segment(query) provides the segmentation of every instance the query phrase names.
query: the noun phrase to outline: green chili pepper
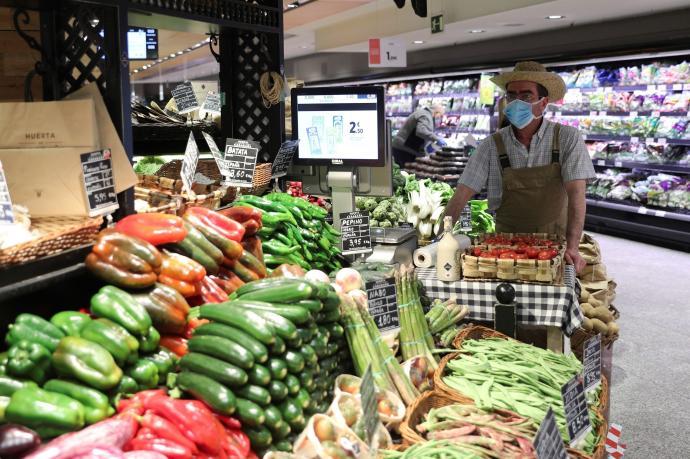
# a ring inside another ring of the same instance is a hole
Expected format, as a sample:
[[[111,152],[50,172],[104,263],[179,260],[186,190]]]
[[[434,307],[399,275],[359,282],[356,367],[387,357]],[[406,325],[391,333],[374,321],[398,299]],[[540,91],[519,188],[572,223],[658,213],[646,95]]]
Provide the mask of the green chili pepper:
[[[262,242],[262,248],[264,252],[271,253],[277,255],[288,255],[295,252],[301,248],[298,246],[293,246],[291,247],[280,242],[276,240],[269,240]]]

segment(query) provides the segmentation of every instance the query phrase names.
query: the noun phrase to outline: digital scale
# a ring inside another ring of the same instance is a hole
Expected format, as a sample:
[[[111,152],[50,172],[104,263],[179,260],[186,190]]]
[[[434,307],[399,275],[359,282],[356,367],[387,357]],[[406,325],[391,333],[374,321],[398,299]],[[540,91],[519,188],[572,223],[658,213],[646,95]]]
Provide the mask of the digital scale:
[[[367,263],[383,263],[387,264],[402,263],[411,263],[414,250],[418,248],[416,230],[412,228],[381,228],[373,227],[370,232],[373,252],[366,260]]]

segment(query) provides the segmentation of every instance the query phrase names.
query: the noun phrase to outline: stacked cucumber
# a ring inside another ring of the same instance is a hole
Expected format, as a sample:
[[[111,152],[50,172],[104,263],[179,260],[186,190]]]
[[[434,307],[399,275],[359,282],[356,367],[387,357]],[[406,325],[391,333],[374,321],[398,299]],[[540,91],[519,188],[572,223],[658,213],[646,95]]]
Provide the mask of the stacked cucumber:
[[[177,377],[177,385],[221,413],[233,414],[240,419],[255,451],[262,451],[271,446],[278,450],[291,451],[291,441],[303,430],[310,415],[327,410],[335,377],[342,372],[343,356],[349,359],[343,329],[339,324],[339,297],[329,284],[311,282],[300,279],[270,278],[246,284],[236,291],[236,298],[224,303],[203,305],[191,313],[211,322],[197,327],[189,343],[189,353],[179,361],[182,372]]]

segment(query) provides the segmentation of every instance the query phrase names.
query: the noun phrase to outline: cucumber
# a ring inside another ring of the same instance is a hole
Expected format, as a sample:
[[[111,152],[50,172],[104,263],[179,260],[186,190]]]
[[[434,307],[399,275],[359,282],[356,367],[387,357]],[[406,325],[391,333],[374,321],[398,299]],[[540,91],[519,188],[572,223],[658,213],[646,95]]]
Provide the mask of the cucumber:
[[[281,279],[280,282],[273,280],[264,279],[264,280],[246,284],[237,290],[237,294],[240,299],[255,301],[291,303],[306,299],[312,298],[315,292],[313,287],[305,281],[296,279]],[[259,284],[258,286],[252,284]]]
[[[259,315],[271,325],[273,326],[276,334],[285,340],[291,340],[297,338],[297,329],[294,323],[287,319],[273,312],[268,311],[256,310],[255,312]]]
[[[234,388],[245,385],[248,380],[248,375],[244,370],[222,360],[203,354],[195,352],[190,352],[180,359],[179,365],[182,369],[205,375],[220,383]]]
[[[242,431],[248,436],[253,450],[258,451],[262,450],[269,447],[272,443],[273,439],[270,431],[263,426],[248,428],[244,426],[243,427]]]
[[[293,305],[305,308],[312,313],[317,313],[323,309],[323,304],[320,300],[316,299],[305,299],[307,300],[302,300],[292,304]]]
[[[284,340],[279,336],[275,336],[275,341],[272,346],[271,349],[271,354],[275,356],[284,354],[286,350],[286,344]]]
[[[214,410],[222,414],[231,415],[235,412],[238,402],[233,393],[226,387],[218,382],[207,376],[187,371],[183,371],[176,376],[176,385],[193,396],[195,398],[202,401]]]
[[[333,357],[329,357],[329,358],[324,359],[319,362],[322,372],[329,373],[337,368],[338,364],[338,359]]]
[[[338,339],[343,338],[345,333],[344,328],[338,323],[332,323],[334,324],[329,324],[326,328],[329,332],[331,338]]]
[[[287,453],[291,453],[293,448],[292,443],[287,440],[279,440],[281,441],[277,441],[274,445],[275,447],[278,451]]]
[[[238,398],[236,400],[236,415],[240,420],[244,431],[246,426],[256,427],[262,426],[265,421],[265,413],[257,404],[249,400]]]
[[[273,431],[274,430],[278,430],[277,427],[279,424],[284,422],[280,411],[275,405],[270,405],[264,408],[265,420],[264,425]]]
[[[322,282],[318,281],[312,281],[304,279],[300,279],[311,285],[314,291],[312,298],[317,298],[323,301],[327,297],[330,292],[334,292],[331,287],[329,283]]]
[[[253,354],[256,362],[261,363],[265,362],[268,358],[268,349],[264,344],[247,333],[235,327],[218,323],[209,323],[197,327],[194,331],[194,336],[199,335],[210,335],[223,337],[240,344]]]
[[[253,402],[261,406],[268,406],[271,402],[271,396],[268,390],[262,387],[255,385],[247,384],[240,388],[235,391],[237,396],[242,398]]]
[[[327,351],[328,339],[323,337],[317,336],[311,340],[309,344],[315,351],[318,357],[321,358],[325,357]]]
[[[339,352],[340,351],[340,347],[339,343],[335,342],[329,342],[327,346],[326,353],[327,356],[330,357],[336,356]]]
[[[303,411],[299,405],[289,398],[280,404],[279,407],[282,417],[290,426],[295,431],[301,431],[301,429],[296,429],[292,426],[299,425],[299,422],[304,422],[304,418]]]
[[[292,431],[288,423],[281,418],[281,422],[276,425],[273,429],[270,429],[273,437],[276,440],[281,440],[285,439],[289,436]]]
[[[340,298],[337,293],[333,292],[329,292],[326,297],[323,301],[323,311],[331,311],[339,308],[340,304]]]
[[[248,372],[248,379],[251,384],[262,386],[267,386],[271,381],[271,374],[270,370],[266,367],[259,364],[255,364]]]
[[[321,377],[314,379],[314,384],[317,391],[325,390],[329,388],[330,387],[329,382],[330,382],[327,378]]]
[[[302,340],[303,342],[308,343],[313,338],[315,334],[313,330],[308,328],[299,328],[298,331],[298,335]]]
[[[314,365],[318,363],[318,358],[315,351],[312,346],[306,344],[301,347],[300,352],[305,362],[305,365]]]
[[[286,387],[289,395],[296,395],[299,391],[301,387],[301,383],[299,378],[295,376],[290,374],[291,375],[287,375],[284,381]]]
[[[321,325],[317,326],[317,336],[322,339],[325,339],[327,342],[330,338],[330,333],[327,327],[328,326]]]
[[[298,305],[275,303],[270,303],[258,301],[246,301],[241,299],[238,301],[233,302],[238,306],[256,311],[266,311],[275,313],[296,324],[303,324],[308,322],[311,318],[311,313],[309,309]]]
[[[194,336],[188,343],[189,351],[213,356],[244,369],[251,369],[254,364],[254,357],[248,350],[241,345],[228,339],[217,336],[209,335]]]
[[[294,401],[304,410],[305,410],[309,407],[311,399],[310,394],[303,388],[301,388],[298,393],[294,398]]]
[[[287,365],[288,371],[294,374],[298,374],[304,369],[305,363],[304,359],[300,353],[290,350],[285,353],[284,359]]]
[[[328,311],[324,311],[317,313],[315,319],[317,323],[322,324],[330,323],[339,321],[341,318],[341,314],[338,308]]]
[[[271,379],[282,380],[286,377],[288,373],[288,369],[287,365],[283,360],[276,358],[271,358],[267,363],[269,369],[271,373]]]
[[[275,380],[269,382],[267,388],[270,393],[271,399],[274,403],[282,401],[287,397],[289,392],[287,385],[283,382]]]
[[[303,344],[303,341],[299,335],[296,338],[289,340],[286,341],[287,346],[293,349],[298,350],[300,349]]]
[[[304,388],[309,392],[312,392],[315,388],[315,384],[312,372],[304,371],[299,375],[300,386]]]
[[[239,328],[264,344],[271,345],[274,341],[275,330],[269,323],[253,311],[247,310],[233,306],[233,301],[217,304],[209,304],[201,306],[199,310],[199,317],[219,322]]]

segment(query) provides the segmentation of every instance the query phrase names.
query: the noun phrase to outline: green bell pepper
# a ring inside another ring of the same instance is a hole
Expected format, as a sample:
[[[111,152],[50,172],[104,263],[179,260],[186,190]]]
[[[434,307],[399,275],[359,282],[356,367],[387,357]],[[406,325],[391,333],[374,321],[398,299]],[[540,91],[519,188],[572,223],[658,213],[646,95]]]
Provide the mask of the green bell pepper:
[[[168,373],[170,373],[174,368],[176,364],[176,359],[175,355],[166,349],[162,347],[159,351],[154,354],[144,357],[144,360],[148,360],[153,362],[157,366],[158,370],[159,380],[164,381]]]
[[[5,411],[5,417],[7,421],[19,424],[33,429],[43,438],[49,438],[80,429],[84,426],[84,408],[79,402],[64,394],[51,392],[37,388],[23,388],[12,394],[10,402]]]
[[[160,340],[160,334],[154,327],[150,327],[147,333],[139,338],[138,342],[139,344],[139,350],[143,353],[150,353],[154,352],[157,348]]]
[[[22,380],[8,376],[4,375],[0,377],[0,396],[11,396],[15,392],[20,389],[28,387],[32,387],[37,388],[37,384],[33,381]]]
[[[57,327],[67,336],[80,336],[81,331],[91,320],[90,315],[75,311],[62,311],[52,316],[50,322]]]
[[[118,288],[109,285],[100,289],[98,293],[91,298],[91,312],[97,316],[109,319],[117,323],[123,327],[129,332],[136,336],[143,336],[147,333],[152,324],[151,318],[144,307],[140,304],[128,293]]]
[[[45,347],[40,344],[24,340],[20,340],[9,349],[8,354],[7,371],[9,375],[17,377],[23,377],[41,383],[46,379],[46,374],[50,369],[50,365],[51,353]]]
[[[16,319],[14,323],[9,326],[9,330],[6,336],[6,341],[9,346],[13,345],[22,340],[26,340],[40,344],[52,352],[56,349],[61,338],[64,337],[64,333],[54,325],[48,321],[36,315],[25,313],[21,313]]]
[[[113,391],[116,394],[134,394],[140,390],[139,386],[136,381],[132,377],[124,374],[120,382]]]
[[[139,348],[139,343],[136,338],[129,333],[125,328],[110,320],[106,319],[96,319],[87,324],[82,330],[81,337],[89,341],[99,344],[111,354],[119,366],[123,366],[128,360],[133,354],[136,362],[137,352]]]
[[[69,381],[57,379],[52,379],[45,383],[43,388],[48,391],[63,394],[76,400],[83,405],[84,413],[84,420],[87,425],[93,424],[108,417],[114,413],[114,409],[109,404],[108,397],[103,393],[92,388]]]
[[[0,396],[0,423],[2,423],[6,422],[5,418],[5,414],[7,406],[8,406],[11,399],[10,397],[6,396]]]
[[[126,374],[135,380],[141,389],[153,389],[159,384],[159,375],[158,368],[154,362],[144,359],[140,359],[132,366],[126,369]]]
[[[58,374],[74,378],[90,386],[100,390],[107,390],[117,386],[122,376],[122,371],[117,365],[108,351],[100,345],[79,337],[64,337],[53,354],[52,363]]]
[[[7,355],[7,351],[0,353],[0,375],[6,375],[7,373],[7,363],[9,359]]]

